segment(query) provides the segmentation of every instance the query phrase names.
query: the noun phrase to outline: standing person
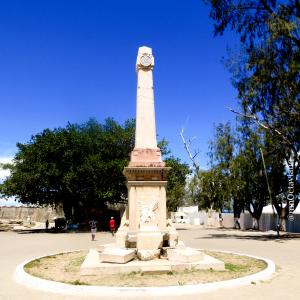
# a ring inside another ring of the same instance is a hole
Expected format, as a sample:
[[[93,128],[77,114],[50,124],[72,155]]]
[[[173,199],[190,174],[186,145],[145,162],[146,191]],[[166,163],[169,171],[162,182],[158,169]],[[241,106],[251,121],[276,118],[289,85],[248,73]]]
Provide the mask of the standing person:
[[[223,224],[223,220],[222,213],[219,213],[219,226],[223,228],[224,227]]]
[[[45,223],[46,230],[48,230],[49,224],[49,220],[47,219]]]
[[[92,241],[96,240],[95,239],[95,235],[97,231],[97,223],[99,223],[95,220],[91,220],[89,223],[91,228],[91,231]]]
[[[110,230],[112,234],[112,236],[114,236],[115,230],[115,222],[114,217],[111,217],[109,224]]]

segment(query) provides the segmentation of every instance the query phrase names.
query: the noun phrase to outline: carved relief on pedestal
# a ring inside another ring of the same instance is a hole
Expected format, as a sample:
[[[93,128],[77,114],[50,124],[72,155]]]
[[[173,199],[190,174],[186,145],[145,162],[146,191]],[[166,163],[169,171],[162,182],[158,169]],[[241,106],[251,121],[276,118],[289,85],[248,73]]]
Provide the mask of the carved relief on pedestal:
[[[143,206],[140,211],[140,226],[142,226],[146,224],[151,225],[157,225],[157,221],[156,212],[158,209],[158,199],[151,204],[147,206]]]

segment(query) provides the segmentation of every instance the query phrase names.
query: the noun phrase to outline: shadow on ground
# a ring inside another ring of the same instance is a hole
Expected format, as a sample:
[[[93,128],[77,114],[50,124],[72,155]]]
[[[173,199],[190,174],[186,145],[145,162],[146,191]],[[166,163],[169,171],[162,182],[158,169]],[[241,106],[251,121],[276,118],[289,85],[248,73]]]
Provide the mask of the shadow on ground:
[[[15,232],[19,234],[25,234],[42,233],[64,233],[67,231],[59,230],[53,230],[37,229],[22,229],[18,230],[16,229],[12,231]]]
[[[242,234],[238,233],[212,233],[202,237],[196,237],[196,239],[227,239],[248,240],[269,241],[283,242],[289,240],[300,239],[300,234],[298,233],[281,233],[279,237],[278,237],[276,233],[269,234],[265,234],[258,232],[256,233],[252,231],[254,233],[250,234],[245,234],[245,231],[243,231]]]
[[[12,231],[18,234],[24,234],[43,233],[55,234],[64,233],[90,233],[90,229],[81,229],[75,230],[61,229],[63,230],[57,229],[47,229],[49,230],[43,229],[24,229],[16,230],[16,229]],[[105,231],[101,230],[103,231],[97,231],[100,233],[107,233],[111,234],[110,231]]]

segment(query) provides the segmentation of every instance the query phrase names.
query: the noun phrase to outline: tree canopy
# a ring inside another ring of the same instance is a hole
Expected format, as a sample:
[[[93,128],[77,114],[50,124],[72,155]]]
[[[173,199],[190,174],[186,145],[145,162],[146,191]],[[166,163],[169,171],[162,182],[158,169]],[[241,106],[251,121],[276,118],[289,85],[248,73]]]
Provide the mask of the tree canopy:
[[[189,166],[186,164],[181,162],[179,158],[175,158],[174,156],[170,156],[165,159],[166,166],[171,168],[168,175],[167,194],[167,207],[168,211],[176,211],[179,206],[183,205],[183,201],[185,197],[185,193],[186,179],[190,171]]]
[[[232,208],[237,218],[244,209],[249,211],[253,218],[253,227],[258,229],[258,221],[262,213],[263,207],[270,203],[274,203],[278,199],[282,199],[283,192],[287,190],[287,178],[285,175],[285,167],[282,158],[279,159],[272,154],[271,140],[269,134],[262,129],[250,123],[246,127],[245,123],[234,129],[229,122],[224,124],[218,124],[215,128],[215,133],[214,137],[210,142],[210,149],[209,153],[210,161],[210,169],[196,173],[189,184],[191,188],[193,202],[198,204],[201,208],[213,208],[217,210]]]
[[[124,167],[128,165],[129,155],[134,146],[134,140],[135,124],[134,120],[128,120],[122,126],[112,119],[106,119],[103,125],[92,119],[82,125],[74,124],[69,124],[64,128],[46,129],[42,132],[31,137],[31,141],[23,144],[17,143],[18,151],[14,158],[13,163],[3,166],[11,170],[11,175],[0,186],[0,193],[6,197],[15,196],[21,203],[39,205],[54,205],[62,204],[67,219],[79,220],[84,217],[85,210],[90,208],[101,210],[109,204],[126,203],[127,197],[126,179],[123,174]],[[169,209],[177,207],[185,184],[185,177],[188,172],[188,166],[181,163],[179,159],[172,157],[166,140],[162,140],[159,144],[166,159],[166,165],[173,167],[169,173],[169,184],[167,188],[168,199],[167,201]]]
[[[18,151],[12,164],[7,166],[11,171],[11,176],[1,185],[1,193],[7,196],[15,196],[21,203],[41,205],[54,205],[63,204],[64,211],[67,218],[79,218],[83,207],[91,207],[98,208],[103,207],[108,203],[114,203],[126,200],[126,190],[125,179],[122,172],[128,161],[128,156],[134,144],[134,122],[130,120],[125,122],[124,126],[119,125],[112,119],[106,119],[103,125],[94,120],[90,120],[82,125],[70,124],[65,128],[60,128],[52,130],[47,129],[31,138],[29,142],[25,144],[17,143]]]
[[[300,144],[300,23],[300,2],[292,0],[256,0],[204,0],[211,7],[210,16],[214,21],[214,35],[222,35],[226,29],[234,31],[240,37],[240,46],[238,52],[232,50],[226,64],[232,75],[232,82],[238,93],[240,108],[241,123],[246,129],[248,121],[253,121],[258,126],[265,131],[264,152],[266,156],[266,165],[271,177],[272,193],[272,201],[280,215],[287,215],[288,205],[284,210],[281,201],[287,197],[277,197],[286,193],[287,185],[281,185],[282,180],[276,184],[272,180],[279,180],[285,172],[283,167],[291,158],[293,173],[293,181],[296,187],[294,191],[296,208],[299,190]]]

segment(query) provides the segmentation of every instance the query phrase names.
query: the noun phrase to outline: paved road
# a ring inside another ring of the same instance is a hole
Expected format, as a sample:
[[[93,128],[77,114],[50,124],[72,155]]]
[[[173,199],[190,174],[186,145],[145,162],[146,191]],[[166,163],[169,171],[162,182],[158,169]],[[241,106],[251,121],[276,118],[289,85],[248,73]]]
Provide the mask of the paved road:
[[[194,228],[185,229],[179,230],[180,237],[186,244],[195,248],[228,250],[262,256],[273,260],[279,268],[278,275],[268,282],[244,287],[236,289],[224,290],[220,290],[210,294],[201,295],[194,297],[166,297],[162,299],[203,299],[207,300],[234,299],[300,299],[300,237],[296,238],[276,240],[267,234],[252,232],[241,232],[233,230],[213,230]],[[13,278],[13,274],[17,265],[26,260],[36,256],[46,255],[50,253],[55,253],[68,250],[85,249],[95,246],[95,243],[108,243],[114,241],[109,233],[97,233],[97,242],[91,242],[89,233],[78,233],[60,234],[40,233],[22,234],[11,232],[0,232],[0,300],[29,300],[53,299],[57,300],[70,299],[70,296],[48,293],[30,289],[16,283]],[[74,299],[87,300],[88,298],[71,297]],[[144,299],[151,299],[151,295],[145,295]]]

